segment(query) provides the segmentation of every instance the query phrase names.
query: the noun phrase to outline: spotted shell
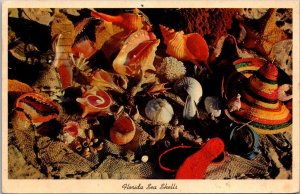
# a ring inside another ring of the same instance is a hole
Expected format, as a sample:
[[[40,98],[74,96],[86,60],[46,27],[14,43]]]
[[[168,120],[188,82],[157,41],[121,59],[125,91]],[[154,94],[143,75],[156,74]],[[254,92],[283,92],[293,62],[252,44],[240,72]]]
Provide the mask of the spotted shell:
[[[169,29],[169,28],[162,25],[160,25],[160,27],[162,34],[164,38],[164,42],[167,46],[167,48],[166,53],[178,59],[179,60],[186,61],[190,61],[194,63],[195,64],[199,64],[196,62],[201,61],[206,62],[209,56],[209,51],[207,43],[201,35],[197,33],[184,34],[183,30],[176,33],[174,29]]]
[[[173,116],[174,112],[172,107],[167,101],[167,100],[159,98],[155,98],[157,99],[153,99],[148,102],[145,109],[145,113],[148,118],[155,123],[159,123],[164,124],[169,123]]]

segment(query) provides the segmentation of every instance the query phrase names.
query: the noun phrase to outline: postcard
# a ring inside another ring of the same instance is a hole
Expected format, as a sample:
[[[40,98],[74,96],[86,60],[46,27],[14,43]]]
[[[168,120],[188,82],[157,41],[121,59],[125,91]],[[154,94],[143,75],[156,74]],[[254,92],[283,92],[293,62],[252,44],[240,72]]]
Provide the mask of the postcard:
[[[299,192],[299,2],[295,0],[287,1],[165,1],[4,1],[2,8],[2,193],[232,193],[284,193]]]

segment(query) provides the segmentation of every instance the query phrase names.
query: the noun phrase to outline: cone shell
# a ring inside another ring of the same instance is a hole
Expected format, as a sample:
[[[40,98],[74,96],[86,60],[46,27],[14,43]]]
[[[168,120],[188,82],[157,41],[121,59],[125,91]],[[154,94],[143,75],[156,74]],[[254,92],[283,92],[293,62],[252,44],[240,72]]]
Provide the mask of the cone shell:
[[[87,91],[83,94],[82,98],[77,98],[76,101],[79,102],[83,110],[82,117],[83,118],[88,115],[93,114],[99,113],[100,114],[105,114],[109,112],[110,111],[110,107],[112,103],[112,100],[108,93],[107,93],[104,91],[99,89],[93,88],[92,90],[88,91]]]
[[[119,53],[113,62],[113,67],[116,72],[122,75],[134,76],[139,75],[141,71],[145,72],[147,70],[151,70],[156,71],[155,66],[154,68],[153,63],[155,56],[155,52],[160,42],[161,41],[155,38],[154,34],[148,32],[144,30],[138,30],[130,35],[126,40]]]
[[[209,51],[207,43],[201,35],[197,33],[184,34],[184,32],[183,31],[175,32],[174,29],[170,29],[162,25],[160,25],[160,27],[162,34],[164,38],[164,42],[167,46],[167,48],[166,53],[178,59],[178,60],[195,62],[200,61],[206,62],[209,56]]]
[[[134,138],[136,130],[136,127],[134,122],[129,116],[125,115],[120,117],[115,121],[113,126],[110,131],[110,137],[112,142],[119,145],[123,145],[128,143]]]

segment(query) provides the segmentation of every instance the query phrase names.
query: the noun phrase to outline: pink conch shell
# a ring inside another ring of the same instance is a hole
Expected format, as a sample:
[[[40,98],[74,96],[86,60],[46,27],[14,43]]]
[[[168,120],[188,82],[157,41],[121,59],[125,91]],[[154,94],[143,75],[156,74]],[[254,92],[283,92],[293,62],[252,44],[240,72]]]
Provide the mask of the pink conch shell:
[[[113,62],[113,67],[116,72],[122,75],[134,76],[138,75],[141,71],[145,72],[147,70],[156,70],[154,66],[153,67],[153,63],[155,56],[155,52],[161,40],[155,39],[154,33],[150,33],[144,30],[138,30],[130,35],[126,40],[118,55]]]
[[[197,33],[184,34],[184,32],[183,31],[177,32],[174,31],[174,29],[170,29],[162,25],[160,25],[160,27],[162,34],[164,38],[164,42],[167,46],[167,48],[166,53],[182,61],[190,61],[197,65],[199,61],[205,62],[206,63],[209,56],[209,51],[207,43],[201,35]]]
[[[100,114],[105,114],[109,112],[110,111],[110,107],[112,103],[112,100],[110,96],[105,91],[95,88],[92,89],[92,90],[84,92],[82,98],[77,98],[76,101],[80,103],[83,110],[82,117],[83,118],[88,115],[93,114],[99,113]]]
[[[110,137],[112,142],[117,144],[119,145],[123,145],[128,143],[134,138],[136,130],[136,127],[134,122],[129,116],[125,115],[126,116],[122,116],[117,119],[114,124],[110,131]]]
[[[114,83],[114,81],[112,75],[108,72],[105,71],[101,69],[102,70],[98,70],[93,73],[93,76],[92,76],[90,85],[98,87],[100,89],[104,89],[108,88],[118,92],[123,93],[124,91],[124,90]]]
[[[139,15],[135,13],[124,13],[117,16],[113,16],[99,12],[93,11],[91,12],[91,16],[96,18],[104,20],[108,22],[112,22],[112,23],[121,27],[129,31],[134,31],[139,29],[150,30],[151,28],[151,24],[149,24],[149,21],[143,16]]]

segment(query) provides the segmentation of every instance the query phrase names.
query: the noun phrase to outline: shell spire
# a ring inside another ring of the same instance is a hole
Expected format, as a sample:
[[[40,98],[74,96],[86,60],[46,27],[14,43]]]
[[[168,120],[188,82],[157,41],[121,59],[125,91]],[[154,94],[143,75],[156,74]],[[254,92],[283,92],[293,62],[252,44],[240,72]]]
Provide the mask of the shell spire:
[[[162,25],[160,25],[160,27],[162,34],[164,38],[164,42],[167,46],[167,48],[166,53],[178,59],[179,60],[186,61],[190,61],[195,64],[199,66],[198,62],[202,62],[206,64],[209,56],[209,51],[208,46],[205,40],[200,34],[196,33],[184,34],[184,32],[182,31],[177,32],[173,29],[171,29]]]

